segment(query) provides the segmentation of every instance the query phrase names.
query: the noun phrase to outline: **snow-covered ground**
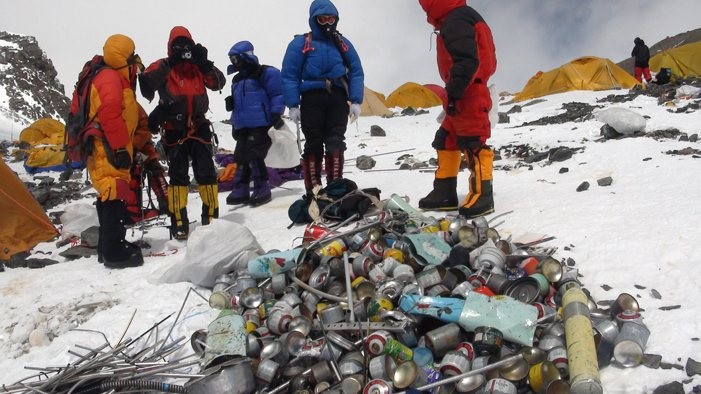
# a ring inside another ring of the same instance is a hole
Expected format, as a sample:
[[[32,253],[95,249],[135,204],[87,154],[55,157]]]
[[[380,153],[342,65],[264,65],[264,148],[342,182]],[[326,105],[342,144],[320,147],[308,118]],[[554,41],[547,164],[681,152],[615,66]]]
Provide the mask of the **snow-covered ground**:
[[[674,139],[657,140],[647,137],[600,141],[599,130],[603,123],[595,120],[543,126],[514,127],[521,123],[560,113],[562,103],[578,101],[593,104],[600,98],[623,91],[603,92],[572,92],[547,97],[545,102],[524,107],[521,113],[511,114],[511,123],[496,125],[490,143],[497,148],[510,144],[527,144],[541,151],[558,146],[585,147],[567,161],[545,165],[545,161],[507,171],[498,168],[494,174],[496,214],[511,211],[497,229],[502,236],[512,234],[516,239],[545,234],[557,237],[546,245],[557,248],[555,258],[575,260],[584,284],[596,301],[612,300],[624,292],[636,296],[651,333],[645,353],[660,354],[663,362],[684,366],[688,359],[701,360],[701,286],[701,236],[697,227],[701,220],[701,182],[698,175],[701,162],[692,156],[670,155],[664,152],[690,147],[701,148],[699,143],[681,142]],[[41,269],[9,269],[0,276],[0,383],[8,384],[33,373],[24,366],[63,366],[72,359],[67,352],[75,343],[95,347],[104,341],[99,334],[68,330],[69,326],[101,331],[114,343],[123,335],[134,337],[179,308],[191,284],[165,284],[157,282],[162,271],[185,258],[188,244],[169,240],[166,227],[150,228],[142,237],[152,245],[142,268],[108,271],[93,258],[68,261]],[[346,158],[414,148],[408,152],[423,161],[436,155],[430,144],[437,126],[435,119],[441,109],[433,108],[429,114],[385,119],[366,116],[348,128]],[[273,202],[258,208],[226,206],[226,193],[220,193],[220,220],[237,222],[249,228],[264,249],[286,249],[299,244],[304,226],[288,228],[287,208],[303,191],[302,181],[293,181],[273,190]],[[623,368],[610,366],[600,370],[605,393],[651,393],[657,386],[674,381],[685,381],[685,393],[701,383],[701,376],[688,377],[683,369]],[[356,181],[360,187],[379,187],[384,199],[395,193],[408,196],[413,205],[432,188],[432,172],[410,171],[363,172],[347,162],[346,176]],[[701,112],[678,114],[658,105],[656,99],[640,96],[629,103],[600,105],[628,108],[648,117],[647,131],[674,127],[689,135],[701,132]],[[191,296],[173,333],[174,337],[187,336],[208,324],[217,315],[202,298]],[[32,328],[38,325],[57,335],[48,345],[31,347],[26,342]],[[62,260],[54,243],[44,243],[34,248],[34,256]],[[376,156],[376,169],[394,169],[398,154]],[[222,147],[234,148],[228,125],[216,125]],[[370,137],[370,125],[379,125],[387,132],[387,137]],[[198,213],[200,203],[198,195],[190,194],[189,211]],[[467,191],[468,174],[460,174],[458,191]],[[597,186],[597,179],[609,176],[614,182],[608,187]],[[237,243],[226,234],[216,234],[218,242]],[[505,158],[494,165],[512,167],[517,161]],[[584,180],[592,184],[586,192],[575,191]],[[18,162],[11,167],[28,179]],[[130,239],[141,238],[139,230],[129,232]],[[499,111],[505,112],[512,106],[504,105]],[[679,305],[678,309],[659,309]]]

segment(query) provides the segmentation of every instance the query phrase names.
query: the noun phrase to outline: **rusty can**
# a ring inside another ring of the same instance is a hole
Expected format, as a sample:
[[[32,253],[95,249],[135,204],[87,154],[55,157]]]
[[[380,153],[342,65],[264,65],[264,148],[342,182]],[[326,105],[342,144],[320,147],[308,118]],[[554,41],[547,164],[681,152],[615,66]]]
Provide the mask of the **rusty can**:
[[[476,353],[482,356],[493,355],[498,354],[503,343],[503,335],[501,331],[495,328],[486,326],[475,327],[474,334],[474,338],[473,343]]]

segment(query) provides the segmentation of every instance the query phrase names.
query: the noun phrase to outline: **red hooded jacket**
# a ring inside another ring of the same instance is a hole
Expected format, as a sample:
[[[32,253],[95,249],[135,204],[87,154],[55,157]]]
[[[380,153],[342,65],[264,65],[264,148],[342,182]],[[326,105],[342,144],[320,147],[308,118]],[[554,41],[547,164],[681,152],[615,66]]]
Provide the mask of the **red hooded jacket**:
[[[478,12],[466,5],[466,0],[418,0],[427,15],[428,21],[439,32],[437,40],[437,59],[440,76],[446,85],[446,89],[449,99],[456,100],[457,116],[447,116],[442,126],[448,132],[458,136],[479,136],[483,141],[492,134],[488,114],[492,105],[487,82],[496,70],[496,54],[491,30]]]

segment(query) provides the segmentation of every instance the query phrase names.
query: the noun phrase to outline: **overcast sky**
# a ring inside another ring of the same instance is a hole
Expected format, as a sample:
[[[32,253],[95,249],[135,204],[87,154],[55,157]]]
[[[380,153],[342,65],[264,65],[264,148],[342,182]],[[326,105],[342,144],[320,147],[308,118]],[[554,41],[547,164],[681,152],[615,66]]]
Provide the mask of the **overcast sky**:
[[[243,39],[252,41],[262,62],[279,66],[292,35],[308,31],[308,0],[219,0],[213,1],[137,0],[1,0],[0,5],[0,29],[37,37],[39,44],[53,61],[61,81],[69,92],[83,63],[96,53],[100,53],[105,39],[111,34],[122,33],[132,37],[143,60],[147,64],[165,55],[168,33],[174,25],[183,25],[189,28],[195,40],[209,48],[210,57],[224,71],[228,62],[226,54],[233,43]],[[636,35],[642,38],[650,45],[668,36],[701,27],[701,0],[476,0],[467,2],[480,12],[491,26],[496,41],[498,68],[492,80],[500,91],[518,92],[535,72],[548,70],[584,55],[607,57],[617,63],[630,55]],[[339,30],[353,42],[362,59],[368,87],[387,94],[406,81],[425,83],[440,83],[435,64],[435,39],[417,0],[335,0],[340,16]],[[216,114],[223,113],[223,99],[212,103]]]

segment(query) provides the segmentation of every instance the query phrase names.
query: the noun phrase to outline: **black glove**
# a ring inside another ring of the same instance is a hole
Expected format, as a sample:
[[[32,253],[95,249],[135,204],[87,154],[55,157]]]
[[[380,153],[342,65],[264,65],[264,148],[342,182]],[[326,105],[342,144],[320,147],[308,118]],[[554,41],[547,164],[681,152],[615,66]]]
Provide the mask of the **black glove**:
[[[231,112],[233,109],[233,97],[231,96],[227,96],[225,99],[225,107],[226,111]]]
[[[449,97],[448,102],[446,109],[446,114],[450,116],[456,116],[458,113],[456,106],[456,99],[452,98]]]
[[[198,66],[201,72],[206,73],[210,72],[214,66],[212,61],[208,61],[208,52],[207,48],[198,43],[195,46],[192,51],[193,63]]]
[[[114,151],[114,167],[118,169],[130,169],[132,160],[129,154],[125,148],[120,148]]]
[[[457,136],[456,141],[457,146],[459,147],[462,152],[467,150],[474,153],[478,151],[482,147],[482,143],[480,137],[472,136]]]
[[[165,114],[163,110],[160,106],[156,106],[153,111],[149,114],[148,119],[148,127],[152,134],[156,135],[160,133],[160,128],[165,119]]]
[[[284,125],[285,124],[281,117],[281,114],[273,114],[272,119],[272,125],[276,130],[280,130]]]
[[[207,60],[208,52],[207,48],[198,43],[199,44],[196,44],[192,50],[193,63],[194,63],[198,65],[204,64]]]

